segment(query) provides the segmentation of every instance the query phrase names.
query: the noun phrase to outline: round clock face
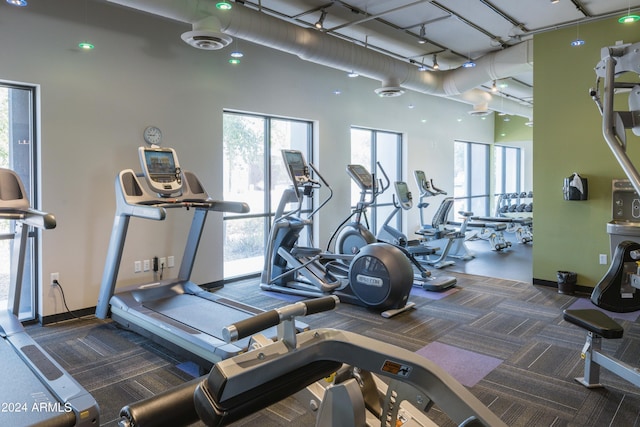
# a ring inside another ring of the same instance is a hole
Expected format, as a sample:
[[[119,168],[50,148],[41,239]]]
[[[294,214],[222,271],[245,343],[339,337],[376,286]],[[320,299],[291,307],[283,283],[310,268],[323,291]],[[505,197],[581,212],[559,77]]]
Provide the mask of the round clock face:
[[[162,134],[161,130],[157,127],[153,126],[148,126],[144,131],[143,136],[145,141],[149,144],[159,145],[162,140]]]

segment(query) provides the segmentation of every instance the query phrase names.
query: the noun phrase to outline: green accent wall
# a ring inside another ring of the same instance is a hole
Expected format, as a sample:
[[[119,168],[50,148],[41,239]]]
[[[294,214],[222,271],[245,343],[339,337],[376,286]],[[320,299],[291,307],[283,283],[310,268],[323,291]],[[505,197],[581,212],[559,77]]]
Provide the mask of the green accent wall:
[[[634,43],[640,41],[640,24],[622,25],[615,18],[579,25],[579,36],[586,42],[583,46],[573,47],[569,44],[578,35],[578,28],[574,27],[536,35],[534,39],[534,102],[533,153],[533,185],[535,197],[535,217],[533,259],[533,278],[556,282],[558,269],[577,272],[579,285],[594,286],[606,272],[608,265],[600,265],[598,261],[599,254],[610,255],[609,236],[606,230],[606,223],[611,220],[611,179],[625,178],[624,173],[614,158],[602,136],[602,119],[595,104],[589,95],[589,88],[595,85],[596,76],[594,68],[600,59],[600,48],[614,45],[619,41]],[[585,201],[564,201],[562,192],[563,180],[576,172],[588,179],[589,199]],[[628,154],[640,164],[640,138],[628,132]],[[626,109],[627,96],[618,109]]]

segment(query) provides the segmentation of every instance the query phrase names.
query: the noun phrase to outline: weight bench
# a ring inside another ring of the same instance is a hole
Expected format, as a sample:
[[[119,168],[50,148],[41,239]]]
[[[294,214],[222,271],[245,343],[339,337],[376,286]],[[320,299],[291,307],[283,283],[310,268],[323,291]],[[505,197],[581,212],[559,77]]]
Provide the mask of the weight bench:
[[[640,388],[640,370],[626,363],[601,353],[602,338],[609,339],[621,339],[624,331],[621,325],[600,310],[594,309],[563,310],[563,319],[588,331],[586,341],[582,351],[581,356],[585,361],[584,376],[575,379],[588,388],[604,387],[599,382],[600,367],[604,368],[626,380]]]

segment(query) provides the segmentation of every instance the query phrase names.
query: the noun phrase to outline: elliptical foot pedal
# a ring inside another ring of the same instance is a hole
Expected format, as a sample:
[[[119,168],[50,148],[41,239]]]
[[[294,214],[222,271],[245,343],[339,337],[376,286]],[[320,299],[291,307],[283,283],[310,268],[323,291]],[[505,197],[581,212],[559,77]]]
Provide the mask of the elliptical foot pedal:
[[[384,311],[380,315],[385,318],[390,318],[399,314],[405,311],[415,308],[415,303],[413,302],[408,302],[404,307],[396,309],[392,309]]]

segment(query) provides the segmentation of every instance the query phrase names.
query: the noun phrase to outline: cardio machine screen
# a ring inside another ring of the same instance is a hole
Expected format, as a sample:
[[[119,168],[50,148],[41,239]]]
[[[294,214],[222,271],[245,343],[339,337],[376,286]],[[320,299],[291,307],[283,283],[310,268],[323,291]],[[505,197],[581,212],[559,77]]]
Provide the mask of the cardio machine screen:
[[[283,158],[286,167],[291,179],[293,180],[295,184],[307,182],[309,177],[308,175],[309,171],[301,151],[295,150],[282,150]]]
[[[364,166],[352,164],[347,166],[347,172],[362,190],[368,190],[373,188],[373,177],[369,172]]]
[[[425,171],[418,170],[414,171],[414,175],[419,186],[423,189],[428,189],[427,184],[426,176],[424,172]]]
[[[156,151],[145,151],[145,160],[149,174],[151,176],[174,175],[176,171],[174,158],[172,153],[163,151],[160,152]]]
[[[153,148],[139,147],[140,160],[143,168],[145,178],[151,189],[162,196],[167,196],[181,190],[182,185],[180,169],[175,151],[170,148]]]
[[[402,181],[397,181],[399,182],[395,182],[395,186],[396,192],[399,202],[403,207],[406,210],[410,208],[412,204],[412,197],[408,187],[407,183]]]

